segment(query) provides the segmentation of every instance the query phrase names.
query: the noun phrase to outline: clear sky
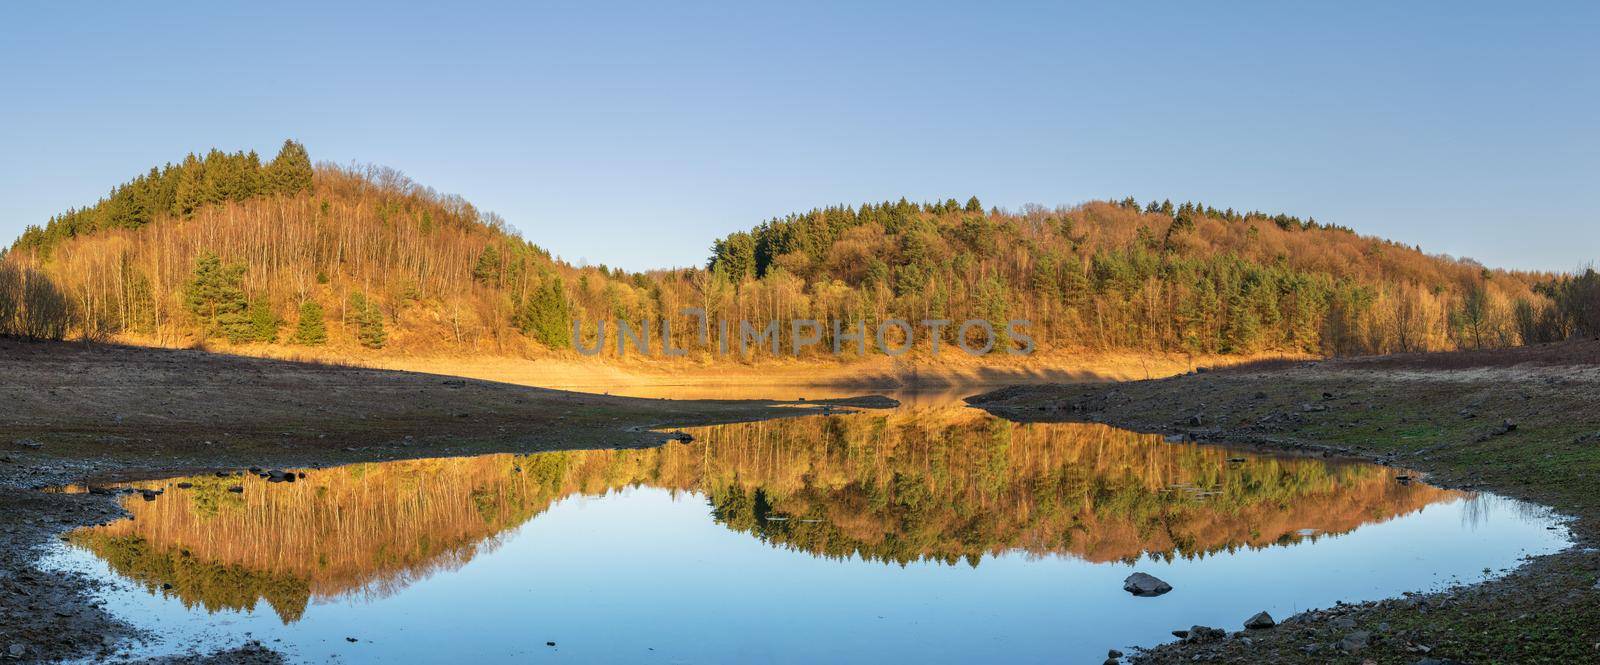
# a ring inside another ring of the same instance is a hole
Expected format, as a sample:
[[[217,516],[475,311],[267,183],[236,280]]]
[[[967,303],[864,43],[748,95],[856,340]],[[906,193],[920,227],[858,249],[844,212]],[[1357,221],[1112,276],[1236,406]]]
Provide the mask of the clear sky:
[[[255,149],[270,156],[286,136],[305,142],[314,160],[380,163],[502,215],[526,237],[569,260],[642,268],[699,264],[714,237],[790,212],[833,203],[977,196],[992,205],[1069,204],[1095,198],[1166,198],[1303,215],[1502,267],[1569,270],[1600,257],[1600,3],[1100,3],[1078,9],[1058,4],[727,3],[724,7],[682,2],[400,6],[264,3],[222,9],[214,3],[37,3],[0,7],[0,235],[8,239],[70,206],[91,203],[115,184],[189,151]]]

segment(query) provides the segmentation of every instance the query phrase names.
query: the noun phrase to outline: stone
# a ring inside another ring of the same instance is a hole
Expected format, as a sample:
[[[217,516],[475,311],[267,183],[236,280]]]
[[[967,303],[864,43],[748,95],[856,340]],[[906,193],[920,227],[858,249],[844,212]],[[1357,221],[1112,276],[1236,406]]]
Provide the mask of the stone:
[[[1276,622],[1265,610],[1252,616],[1244,622],[1244,627],[1248,629],[1267,629],[1275,626]]]
[[[1190,627],[1184,641],[1190,643],[1204,643],[1222,640],[1227,634],[1223,629],[1197,625]]]
[[[1189,420],[1189,424],[1192,426],[1199,426],[1203,425],[1204,421],[1203,417],[1200,415],[1193,415]]]
[[[1116,659],[1121,657],[1124,655],[1121,651],[1114,649],[1110,649],[1108,652],[1108,659]]]
[[[192,483],[186,482],[181,482],[176,484],[177,489],[189,489],[193,487]]]
[[[227,491],[233,493],[244,493],[244,487],[237,485],[227,487]]]
[[[1173,587],[1168,583],[1146,573],[1137,572],[1124,579],[1124,590],[1136,596],[1146,597],[1157,596],[1170,592]]]
[[[1339,648],[1348,653],[1354,653],[1363,650],[1369,646],[1371,638],[1371,634],[1367,631],[1361,630],[1357,630],[1344,637],[1338,644]]]

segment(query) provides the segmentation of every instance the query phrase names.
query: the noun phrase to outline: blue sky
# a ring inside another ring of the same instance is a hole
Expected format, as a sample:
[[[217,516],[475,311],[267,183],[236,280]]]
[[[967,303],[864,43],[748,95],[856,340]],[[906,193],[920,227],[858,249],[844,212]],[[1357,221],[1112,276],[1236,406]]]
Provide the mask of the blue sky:
[[[1069,204],[1095,198],[1168,198],[1299,214],[1502,267],[1570,270],[1600,255],[1600,107],[1600,3],[1376,3],[1131,3],[1073,8],[1062,4],[806,3],[572,3],[427,7],[251,3],[247,6],[29,3],[0,9],[0,236],[7,238],[67,207],[89,203],[149,166],[213,147],[272,153],[286,136],[305,142],[314,159],[389,165],[440,191],[460,194],[566,259],[638,269],[701,263],[713,238],[783,213],[834,203],[978,196],[990,205]]]

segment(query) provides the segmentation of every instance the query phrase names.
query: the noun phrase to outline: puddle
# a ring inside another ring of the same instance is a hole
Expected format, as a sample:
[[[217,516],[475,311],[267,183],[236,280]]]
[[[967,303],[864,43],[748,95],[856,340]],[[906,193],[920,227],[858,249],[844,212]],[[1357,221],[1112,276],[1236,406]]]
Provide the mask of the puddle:
[[[1396,479],[1402,471],[1370,464],[1260,455],[1082,424],[1015,424],[960,407],[926,407],[691,429],[696,441],[646,450],[585,451],[405,461],[305,470],[305,477],[275,484],[257,476],[179,478],[126,485],[164,493],[122,498],[135,519],[73,532],[48,563],[106,579],[103,597],[112,613],[160,636],[125,655],[163,655],[259,640],[301,662],[568,660],[586,662],[1094,662],[1108,649],[1160,643],[1175,629],[1201,623],[1233,629],[1261,609],[1281,619],[1297,611],[1478,581],[1567,544],[1565,528],[1543,508]],[[1175,586],[1161,597],[1135,598],[1122,590],[1122,579],[1138,570]]]

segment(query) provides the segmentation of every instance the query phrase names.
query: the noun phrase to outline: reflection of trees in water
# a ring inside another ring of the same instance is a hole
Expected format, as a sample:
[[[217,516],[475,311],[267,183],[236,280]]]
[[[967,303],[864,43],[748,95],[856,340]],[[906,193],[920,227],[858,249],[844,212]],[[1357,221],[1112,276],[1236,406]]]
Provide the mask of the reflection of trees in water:
[[[361,464],[310,473],[297,483],[269,484],[257,478],[191,478],[192,489],[171,489],[155,502],[132,500],[125,505],[136,519],[76,532],[72,540],[101,556],[120,574],[210,610],[251,608],[265,599],[286,623],[299,619],[311,598],[389,594],[417,579],[461,566],[562,497],[641,485],[701,493],[709,498],[715,520],[772,544],[818,555],[904,563],[921,560],[977,564],[984,555],[1018,550],[1035,555],[1065,554],[1093,561],[1135,560],[1142,555],[1184,557],[1295,540],[1300,529],[1339,533],[1456,495],[1423,485],[1396,483],[1390,468],[1249,455],[1234,463],[1223,449],[1179,444],[1096,425],[1018,425],[957,408],[811,417],[695,429],[696,442],[646,450],[585,451]],[[225,491],[232,484],[246,485],[243,495]],[[172,487],[176,480],[136,484]]]
[[[1494,495],[1474,492],[1461,492],[1461,524],[1465,527],[1474,530],[1487,524],[1499,511],[1509,511],[1522,521],[1541,521],[1551,518],[1552,512],[1548,507],[1537,504]]]
[[[1161,439],[1096,425],[1017,425],[961,410],[727,425],[696,432],[728,467],[710,467],[699,489],[710,495],[717,520],[775,544],[820,555],[906,563],[919,560],[977,563],[983,556],[1018,550],[1035,555],[1066,554],[1092,561],[1133,561],[1144,555],[1168,559],[1300,540],[1300,529],[1333,534],[1412,511],[1455,494],[1429,486],[1395,482],[1393,469],[1371,465],[1331,464],[1319,459],[1243,455],[1196,444],[1166,444]]]

